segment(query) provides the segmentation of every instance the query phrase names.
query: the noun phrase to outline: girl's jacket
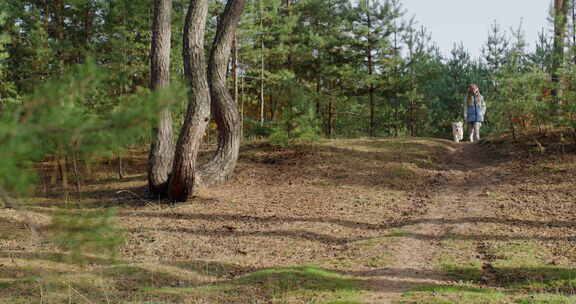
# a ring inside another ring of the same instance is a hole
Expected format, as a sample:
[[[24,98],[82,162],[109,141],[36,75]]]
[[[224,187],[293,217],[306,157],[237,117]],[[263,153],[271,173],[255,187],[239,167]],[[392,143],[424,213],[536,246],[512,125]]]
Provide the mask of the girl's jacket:
[[[486,111],[486,104],[482,95],[474,96],[466,95],[464,102],[464,120],[467,122],[483,122]]]

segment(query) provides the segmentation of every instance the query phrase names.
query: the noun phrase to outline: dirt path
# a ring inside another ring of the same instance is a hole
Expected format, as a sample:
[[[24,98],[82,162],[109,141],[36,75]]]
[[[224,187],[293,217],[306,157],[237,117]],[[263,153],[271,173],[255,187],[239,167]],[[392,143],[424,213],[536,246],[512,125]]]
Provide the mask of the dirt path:
[[[423,189],[419,195],[427,199],[428,212],[412,221],[402,228],[401,236],[395,246],[394,261],[390,266],[373,273],[373,288],[379,291],[373,293],[366,299],[366,303],[393,303],[399,299],[404,292],[419,286],[442,285],[449,284],[449,278],[439,271],[435,262],[442,250],[442,240],[450,239],[453,235],[464,235],[480,224],[469,220],[485,216],[485,211],[482,204],[483,198],[489,195],[487,188],[490,183],[494,169],[490,164],[490,158],[480,145],[472,144],[463,144],[445,158],[435,180],[429,189]]]

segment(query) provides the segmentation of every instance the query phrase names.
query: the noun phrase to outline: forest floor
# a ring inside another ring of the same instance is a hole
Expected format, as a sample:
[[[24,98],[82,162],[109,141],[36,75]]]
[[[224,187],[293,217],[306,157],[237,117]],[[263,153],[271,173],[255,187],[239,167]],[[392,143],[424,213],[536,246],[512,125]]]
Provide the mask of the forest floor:
[[[66,194],[55,186],[54,163],[39,163],[42,181],[34,197],[20,200],[24,210],[0,209],[0,303],[383,303],[576,303],[576,149],[554,134],[545,137],[531,134],[516,141],[509,138],[494,138],[479,144],[455,143],[446,140],[417,138],[333,140],[287,148],[274,147],[264,143],[243,145],[234,178],[224,185],[201,189],[196,198],[186,203],[172,205],[146,197],[146,153],[141,149],[130,150],[124,157],[126,175],[120,180],[115,176],[114,162],[80,168],[84,172],[80,191]],[[80,224],[91,224],[93,229],[108,224],[86,217],[81,223],[67,221],[66,213],[92,214],[109,208],[116,210],[113,219],[117,229],[87,235]],[[123,241],[114,259],[103,254],[107,248],[104,240],[119,233]],[[57,230],[64,225],[77,225],[78,231],[61,236]],[[62,239],[84,251],[68,251],[61,247]],[[37,233],[31,233],[31,222],[35,223]]]

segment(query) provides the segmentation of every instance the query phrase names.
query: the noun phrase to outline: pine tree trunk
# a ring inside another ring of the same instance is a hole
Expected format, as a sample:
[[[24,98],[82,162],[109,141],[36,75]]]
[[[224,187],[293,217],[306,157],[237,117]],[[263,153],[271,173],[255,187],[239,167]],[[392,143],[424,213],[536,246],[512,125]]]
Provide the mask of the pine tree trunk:
[[[322,112],[320,98],[316,98],[316,104],[315,113],[316,117],[321,123],[322,129],[323,129],[322,133],[326,134],[326,130],[325,125],[326,125],[325,120],[325,115],[321,115],[323,114]],[[321,83],[320,78],[316,78],[316,92],[317,96],[320,96],[321,88]]]
[[[374,138],[375,134],[375,114],[374,91],[374,85],[370,82],[369,89],[369,105],[370,109],[369,120],[369,136]],[[371,77],[373,74],[373,67],[372,48],[372,44],[371,33],[369,33],[367,52],[368,73]],[[370,11],[368,8],[367,13],[368,30],[372,30],[372,25]]]
[[[56,36],[59,43],[59,47],[57,49],[57,55],[59,58],[58,63],[59,61],[59,67],[58,67],[60,74],[63,74],[65,70],[65,64],[64,57],[65,59],[64,49],[64,45],[66,45],[65,38],[65,7],[64,0],[58,0],[55,4],[56,9],[54,11],[56,15],[54,18],[57,24]]]
[[[74,176],[75,180],[76,192],[79,193],[81,192],[81,186],[80,175],[78,167],[78,160],[77,153],[74,151],[72,155],[72,161]]]
[[[371,84],[369,88],[369,105],[370,109],[369,124],[369,136],[374,138],[375,134],[375,112],[374,91],[374,86]]]
[[[333,122],[333,104],[332,97],[330,97],[329,100],[327,107],[327,128],[326,133],[328,138],[333,138],[333,133],[334,129]]]
[[[237,162],[241,138],[240,117],[237,105],[226,86],[226,70],[230,58],[232,43],[234,39],[236,29],[245,5],[245,0],[229,0],[223,13],[220,17],[215,38],[211,52],[208,70],[208,75],[212,102],[211,107],[213,115],[218,127],[218,148],[214,156],[209,163],[202,167],[200,172],[202,184],[217,184],[226,181],[231,175],[235,167]]]
[[[232,53],[232,72],[233,82],[232,80],[233,88],[233,99],[235,104],[238,104],[238,95],[239,91],[238,84],[238,46],[236,34],[235,32],[233,40]]]
[[[241,139],[242,141],[245,137],[244,132],[244,120],[245,122],[244,113],[245,104],[244,106],[245,94],[244,89],[245,77],[241,77],[240,82],[240,125],[241,130],[240,133]]]
[[[552,70],[551,75],[552,81],[555,85],[552,91],[552,96],[554,97],[555,105],[556,107],[560,102],[559,94],[560,78],[559,72],[564,62],[564,40],[566,32],[567,18],[568,7],[567,0],[554,0],[554,37]]]
[[[204,42],[205,26],[208,8],[208,0],[191,0],[185,21],[183,51],[185,74],[190,87],[189,100],[186,116],[176,146],[173,168],[168,187],[168,195],[171,200],[179,202],[186,201],[193,196],[195,186],[197,182],[196,177],[196,164],[198,152],[203,135],[210,118],[210,95],[206,71],[206,65],[204,53]]]
[[[260,8],[260,37],[261,41],[260,66],[260,126],[264,126],[264,53],[263,18],[263,0],[259,0]]]
[[[572,47],[571,45],[572,51],[572,63],[576,65],[576,53],[574,52],[576,49],[576,1],[572,0],[570,6],[571,10],[572,32]]]
[[[158,124],[153,130],[153,139],[150,149],[148,167],[148,183],[150,193],[154,196],[161,196],[165,194],[170,172],[172,168],[174,155],[174,148],[172,124],[172,115],[170,110],[167,106],[159,114],[159,119]],[[160,90],[169,86],[170,76],[171,23],[172,0],[154,0],[154,17],[152,29],[152,39],[150,69],[151,75],[150,86],[152,90]]]
[[[59,156],[57,161],[61,179],[61,185],[63,190],[67,191],[68,187],[68,183],[67,162],[66,158],[62,156]]]
[[[118,152],[117,157],[117,167],[118,179],[121,180],[124,178],[124,173],[123,162],[122,153],[120,152]]]
[[[84,44],[85,52],[88,52],[90,45],[93,23],[93,16],[94,18],[92,2],[91,1],[87,1],[85,10],[84,15]]]

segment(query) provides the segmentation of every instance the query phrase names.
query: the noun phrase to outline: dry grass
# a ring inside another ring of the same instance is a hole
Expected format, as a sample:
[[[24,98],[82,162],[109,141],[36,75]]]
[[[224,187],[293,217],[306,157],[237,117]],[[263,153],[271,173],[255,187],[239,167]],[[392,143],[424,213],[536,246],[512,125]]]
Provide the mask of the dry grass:
[[[74,264],[67,252],[44,240],[31,240],[22,219],[17,213],[7,210],[0,215],[8,224],[0,226],[0,233],[7,236],[2,242],[0,294],[10,303],[32,299],[58,303],[70,299],[74,302],[162,301],[182,303],[192,298],[199,303],[231,303],[232,299],[239,303],[267,301],[292,303],[344,299],[351,301],[362,288],[362,282],[337,276],[334,272],[351,273],[384,267],[394,257],[386,251],[397,240],[390,233],[395,227],[424,211],[422,199],[411,191],[427,183],[440,152],[452,149],[451,142],[434,140],[359,140],[325,141],[319,144],[289,148],[279,148],[263,143],[243,146],[235,177],[229,184],[201,189],[195,199],[187,203],[172,206],[146,197],[144,177],[146,153],[137,149],[130,150],[123,160],[126,172],[123,180],[118,179],[115,168],[117,160],[94,161],[88,166],[82,166],[82,191],[64,196],[64,191],[51,184],[55,170],[54,161],[40,164],[43,180],[35,197],[25,201],[29,215],[37,219],[48,235],[50,220],[60,209],[84,211],[113,207],[117,209],[116,222],[124,234],[125,242],[115,263],[95,252],[86,253],[84,265]],[[257,275],[267,269],[278,269],[272,273]],[[264,283],[249,278],[265,276]],[[305,270],[290,267],[313,265]]]
[[[476,152],[481,150],[460,151],[465,145],[434,139],[357,139],[329,141],[288,148],[279,148],[263,143],[243,145],[234,179],[224,185],[201,189],[195,199],[183,204],[172,205],[147,197],[145,179],[146,151],[131,149],[124,157],[125,177],[118,180],[115,161],[100,160],[80,169],[83,173],[81,192],[65,191],[52,184],[53,162],[41,163],[42,182],[34,198],[23,200],[28,214],[41,226],[41,238],[32,238],[21,214],[9,209],[2,210],[0,217],[0,303],[358,303],[362,303],[365,294],[377,292],[387,283],[380,273],[404,259],[439,256],[444,266],[433,273],[416,269],[417,274],[397,273],[406,277],[399,290],[422,285],[413,278],[437,275],[460,275],[468,269],[466,280],[476,288],[491,290],[490,294],[477,297],[496,300],[466,303],[508,303],[509,297],[501,295],[500,288],[516,288],[514,284],[480,280],[481,266],[486,263],[507,269],[516,267],[488,261],[486,254],[503,255],[485,248],[499,248],[510,253],[507,242],[529,238],[534,247],[547,249],[545,263],[556,263],[555,268],[564,269],[574,261],[572,237],[576,220],[574,193],[574,154],[539,154],[521,146],[514,147],[495,141],[477,149],[494,149],[499,157],[476,163],[452,162],[451,154]],[[111,207],[116,209],[116,224],[125,240],[114,261],[97,252],[84,252],[82,265],[49,239],[52,218],[63,209],[80,213]],[[458,191],[473,178],[486,178],[479,195],[484,210],[463,211],[464,220],[477,226],[459,225],[460,219],[449,220],[462,202],[460,197],[439,197],[436,192],[448,189]],[[437,303],[430,294],[457,292],[446,297],[448,303],[475,296],[476,289],[450,288],[440,290],[426,289],[408,295],[405,303]],[[447,217],[440,225],[451,225],[441,238],[415,231],[412,226],[430,222],[429,212]],[[428,253],[409,252],[409,239],[429,240]]]
[[[448,273],[452,284],[418,289],[406,295],[404,303],[576,303],[576,272],[574,268],[576,262],[574,233],[576,228],[576,190],[574,178],[576,174],[576,147],[573,143],[560,141],[561,133],[552,133],[545,136],[535,133],[525,135],[515,140],[506,136],[484,142],[482,148],[493,152],[484,156],[475,172],[463,179],[477,183],[475,187],[466,187],[466,197],[457,199],[465,206],[467,220],[460,220],[451,225],[449,230],[441,240],[440,253],[437,260],[441,271]],[[452,181],[448,183],[456,190],[459,186]]]

